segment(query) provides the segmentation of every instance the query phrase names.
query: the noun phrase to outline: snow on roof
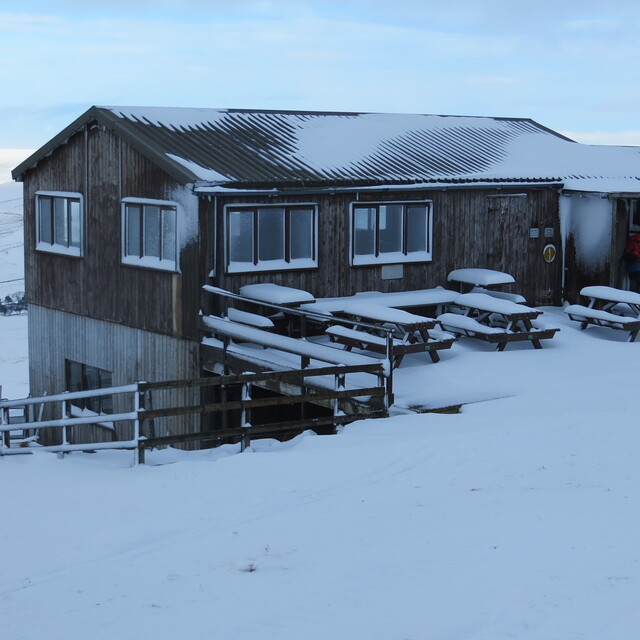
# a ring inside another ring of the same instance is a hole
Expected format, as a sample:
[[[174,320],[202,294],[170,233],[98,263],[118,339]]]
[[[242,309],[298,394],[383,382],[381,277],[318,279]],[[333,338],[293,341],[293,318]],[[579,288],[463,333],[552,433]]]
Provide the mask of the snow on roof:
[[[197,192],[208,193],[221,188],[263,189],[307,186],[320,187],[399,185],[420,187],[467,183],[476,185],[549,183],[562,184],[570,190],[609,192],[640,192],[640,148],[581,145],[529,119],[413,114],[346,113],[109,106],[93,107],[13,171],[14,178],[18,178],[89,122],[98,121],[184,183],[196,182]]]
[[[196,179],[211,186],[241,184],[257,184],[362,182],[377,183],[400,182],[404,183],[496,180],[547,181],[556,177],[545,171],[542,176],[515,175],[491,177],[495,164],[508,159],[508,142],[531,133],[546,138],[568,139],[528,119],[414,114],[349,113],[122,107],[97,107],[97,112],[107,112],[111,120],[115,119],[122,130],[127,129],[192,172]]]

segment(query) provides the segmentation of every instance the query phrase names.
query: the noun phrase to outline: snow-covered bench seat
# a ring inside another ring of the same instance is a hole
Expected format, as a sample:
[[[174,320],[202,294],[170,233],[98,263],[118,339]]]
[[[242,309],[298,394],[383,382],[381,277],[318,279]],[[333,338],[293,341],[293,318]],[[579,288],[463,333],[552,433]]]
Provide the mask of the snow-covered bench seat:
[[[574,304],[566,307],[563,309],[570,319],[581,323],[580,329],[584,330],[590,325],[605,327],[629,332],[629,341],[634,342],[640,330],[640,319],[630,316],[622,316],[610,312],[581,305]]]
[[[440,331],[431,331],[429,339],[425,341],[409,342],[395,338],[392,342],[392,347],[391,361],[393,368],[399,367],[405,354],[427,352],[434,363],[440,360],[437,350],[450,348],[454,341],[454,336]],[[352,329],[339,325],[331,325],[325,330],[331,341],[342,344],[348,351],[354,348],[387,354],[387,339],[361,330]]]
[[[227,309],[227,316],[230,321],[266,330],[271,330],[275,327],[273,321],[269,318],[256,314],[232,308]]]
[[[480,286],[476,286],[471,289],[470,293],[482,293],[490,296],[497,299],[501,299],[520,304],[526,304],[526,298],[520,294],[489,289]]]
[[[527,331],[513,331],[500,327],[486,325],[471,317],[465,315],[453,313],[443,313],[437,319],[445,330],[459,336],[464,336],[481,340],[497,345],[497,349],[502,352],[508,343],[520,341],[531,341],[535,348],[541,348],[540,340],[552,338],[559,329],[539,326]]]
[[[335,365],[355,366],[380,364],[380,359],[348,352],[329,346],[276,334],[257,328],[236,323],[226,319],[215,316],[202,316],[202,322],[205,328],[215,334],[224,338],[250,343],[301,356],[305,368],[312,359]],[[206,344],[206,338],[202,341]]]

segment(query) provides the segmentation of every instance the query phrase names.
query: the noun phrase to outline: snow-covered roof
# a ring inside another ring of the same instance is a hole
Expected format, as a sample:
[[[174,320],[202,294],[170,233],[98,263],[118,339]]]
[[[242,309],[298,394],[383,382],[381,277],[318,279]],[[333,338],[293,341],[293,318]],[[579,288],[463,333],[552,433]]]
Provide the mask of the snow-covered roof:
[[[640,150],[636,148],[581,145],[529,119],[430,115],[135,107],[93,107],[12,172],[16,179],[86,124],[96,121],[118,135],[183,183],[195,182],[199,191],[226,189],[399,185],[564,183],[568,189],[604,191],[640,191]]]

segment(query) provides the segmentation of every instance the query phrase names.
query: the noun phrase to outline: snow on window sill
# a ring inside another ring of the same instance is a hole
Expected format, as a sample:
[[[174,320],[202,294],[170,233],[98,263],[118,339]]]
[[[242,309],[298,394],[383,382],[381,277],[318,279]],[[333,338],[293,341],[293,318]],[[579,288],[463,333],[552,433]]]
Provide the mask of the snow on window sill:
[[[355,255],[352,259],[352,266],[387,264],[397,264],[423,262],[428,262],[432,261],[432,254],[429,252],[414,252],[407,254],[400,252],[382,254],[378,256],[370,255]]]
[[[237,273],[256,272],[277,271],[307,269],[317,268],[317,261],[310,259],[302,259],[289,262],[283,260],[276,260],[262,261],[257,264],[246,262],[232,262],[227,267],[227,273]]]
[[[108,418],[109,414],[103,413],[98,413],[89,409],[85,408],[81,408],[75,405],[71,404],[69,406],[69,411],[72,417],[91,417],[104,416]],[[113,422],[109,421],[95,423],[98,424],[97,425],[115,432],[115,426]]]
[[[82,257],[82,252],[81,248],[77,247],[69,247],[62,245],[46,243],[47,242],[38,242],[36,245],[36,250],[39,251],[74,257]]]
[[[178,268],[175,261],[167,260],[161,260],[157,258],[149,256],[140,257],[136,256],[122,256],[122,263],[126,265],[166,271],[177,272]]]

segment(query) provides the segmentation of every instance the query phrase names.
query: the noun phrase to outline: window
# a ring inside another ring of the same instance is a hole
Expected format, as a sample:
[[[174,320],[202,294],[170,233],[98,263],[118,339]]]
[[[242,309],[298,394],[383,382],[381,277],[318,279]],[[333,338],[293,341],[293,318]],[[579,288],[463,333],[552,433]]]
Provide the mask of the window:
[[[226,207],[227,271],[231,273],[260,270],[279,270],[309,268],[317,267],[316,246],[316,207],[312,205],[283,205],[279,206],[243,205],[234,205]]]
[[[107,388],[112,386],[112,373],[108,371],[87,365],[68,360],[65,363],[67,386],[68,391],[84,391],[103,388]],[[103,396],[73,399],[72,404],[79,409],[84,410],[88,410],[97,414],[109,413],[113,413],[113,403],[112,396]]]
[[[392,202],[388,203],[353,203],[352,208],[352,264],[359,265],[382,263],[429,261],[432,257],[432,236],[431,203],[421,202],[399,203]]]
[[[73,256],[81,256],[83,240],[83,199],[81,194],[77,193],[51,192],[36,192],[36,249]]]
[[[628,215],[629,223],[629,231],[636,232],[640,231],[640,200],[633,198],[620,198],[618,201],[619,210],[624,214]]]
[[[158,201],[143,201],[131,198],[123,201],[123,263],[132,265],[176,271],[178,267],[177,222],[177,204]]]

